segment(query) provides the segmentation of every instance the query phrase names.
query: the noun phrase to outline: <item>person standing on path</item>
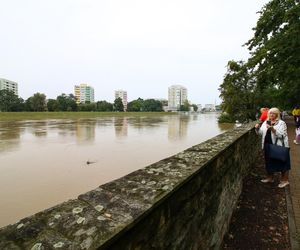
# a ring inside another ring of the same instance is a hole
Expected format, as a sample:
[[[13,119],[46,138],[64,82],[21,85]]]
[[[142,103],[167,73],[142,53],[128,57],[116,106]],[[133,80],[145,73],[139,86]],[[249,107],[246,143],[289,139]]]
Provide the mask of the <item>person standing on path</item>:
[[[295,124],[296,126],[298,121],[299,121],[300,117],[300,107],[298,106],[297,106],[293,109],[292,114],[294,118]]]
[[[268,150],[267,149],[266,144],[275,144],[277,141],[277,145],[288,147],[287,126],[285,122],[280,119],[280,113],[279,109],[275,108],[271,108],[268,113],[268,120],[264,121],[261,125],[261,127],[259,123],[255,125],[256,131],[258,134],[262,135],[262,149],[264,150],[266,173],[267,171],[267,178],[260,180],[264,183],[270,183],[274,182],[274,172],[281,172],[281,180],[278,186],[280,189],[288,185],[289,185],[288,176],[288,172],[291,168],[290,159],[285,162],[273,159],[270,159]]]
[[[269,119],[268,118],[268,114],[269,108],[265,107],[263,108],[261,108],[260,111],[261,114],[259,119],[262,124],[265,120]]]

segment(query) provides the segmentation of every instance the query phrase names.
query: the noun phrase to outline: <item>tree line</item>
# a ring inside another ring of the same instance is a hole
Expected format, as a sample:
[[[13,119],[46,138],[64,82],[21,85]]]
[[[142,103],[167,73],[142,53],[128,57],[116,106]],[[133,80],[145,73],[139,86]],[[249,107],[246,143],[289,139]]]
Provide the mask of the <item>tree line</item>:
[[[250,58],[246,61],[229,61],[227,65],[227,70],[220,88],[222,102],[221,106],[224,113],[220,118],[224,121],[233,121],[237,120],[241,121],[254,120],[256,114],[261,107],[277,107],[283,110],[289,110],[296,106],[300,106],[300,40],[299,36],[300,26],[300,6],[299,1],[293,0],[271,0],[262,9],[259,13],[260,15],[254,30],[254,35],[249,41],[244,44],[250,52]]]
[[[40,93],[36,93],[32,96],[25,100],[15,95],[13,91],[7,90],[0,90],[0,112],[20,112],[24,111],[33,112],[42,112],[47,111],[51,112],[68,111],[84,111],[113,112],[115,111],[120,112],[124,112],[124,106],[121,98],[116,98],[113,103],[108,102],[104,100],[91,103],[90,102],[82,103],[77,104],[76,97],[72,94],[64,94],[58,95],[56,99],[47,99],[45,94]],[[145,99],[139,98],[128,103],[126,111],[131,112],[163,112],[163,106],[167,106],[168,102],[165,100],[161,101],[153,99]],[[180,107],[179,111],[189,111],[192,106],[195,112],[199,108],[194,104],[190,104],[187,100]]]
[[[116,98],[113,103],[108,102],[104,100],[91,103],[89,102],[76,104],[76,97],[72,94],[64,94],[58,95],[56,99],[47,99],[45,94],[40,93],[36,93],[32,96],[25,100],[19,97],[9,90],[0,90],[0,111],[5,112],[20,112],[24,111],[33,112],[40,112],[47,111],[51,112],[68,111],[87,111],[110,112],[116,111],[119,112],[124,112],[124,106],[121,98]],[[127,103],[127,111],[132,112],[163,112],[163,106],[166,102],[153,99],[144,99],[139,98]]]

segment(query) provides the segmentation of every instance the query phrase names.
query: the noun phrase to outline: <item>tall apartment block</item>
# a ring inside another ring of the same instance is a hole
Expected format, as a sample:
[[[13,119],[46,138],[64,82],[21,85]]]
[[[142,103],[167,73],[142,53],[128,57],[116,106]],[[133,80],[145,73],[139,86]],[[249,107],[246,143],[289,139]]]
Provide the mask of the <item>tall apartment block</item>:
[[[127,109],[127,102],[128,104],[127,99],[127,91],[121,90],[116,90],[115,93],[115,99],[120,98],[122,99],[122,102],[124,107],[124,111],[128,110]]]
[[[168,109],[172,111],[176,111],[180,109],[180,106],[184,104],[184,103],[187,99],[187,90],[184,86],[180,85],[173,85],[168,88]]]
[[[0,90],[5,90],[3,89],[9,90],[13,92],[14,92],[15,95],[18,95],[18,83],[11,81],[6,79],[0,78]]]
[[[75,85],[74,90],[77,104],[82,103],[90,102],[90,103],[94,102],[94,88],[85,84],[81,84],[79,85]]]

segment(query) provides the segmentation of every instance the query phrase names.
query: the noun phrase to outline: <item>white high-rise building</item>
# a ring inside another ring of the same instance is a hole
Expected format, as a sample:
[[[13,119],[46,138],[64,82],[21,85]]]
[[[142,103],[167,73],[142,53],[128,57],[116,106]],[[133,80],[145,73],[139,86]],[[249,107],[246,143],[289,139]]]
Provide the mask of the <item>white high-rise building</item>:
[[[85,84],[81,84],[79,85],[75,85],[74,90],[77,104],[81,103],[85,103],[88,102],[93,103],[94,101],[94,88]]]
[[[127,91],[121,90],[116,90],[115,93],[115,99],[120,98],[122,99],[122,102],[124,107],[124,111],[128,110],[127,109],[127,102],[128,104],[127,97]]]
[[[14,92],[15,95],[18,95],[18,83],[2,78],[0,78],[0,90],[5,90],[3,89],[9,90],[13,92]]]
[[[213,104],[205,104],[204,108],[206,112],[207,111],[215,111],[215,105]]]
[[[168,106],[169,110],[174,111],[179,110],[181,105],[185,104],[184,103],[187,99],[187,90],[184,86],[180,85],[173,85],[169,87],[168,92]]]

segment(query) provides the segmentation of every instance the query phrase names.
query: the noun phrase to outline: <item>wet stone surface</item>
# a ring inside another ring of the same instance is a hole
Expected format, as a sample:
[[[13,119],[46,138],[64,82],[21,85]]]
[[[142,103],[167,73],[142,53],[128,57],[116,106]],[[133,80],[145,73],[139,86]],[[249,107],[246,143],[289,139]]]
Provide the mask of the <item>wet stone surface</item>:
[[[247,164],[251,164],[253,156],[245,154],[245,150],[253,153],[256,149],[256,138],[253,131],[253,123],[225,133],[168,158],[131,173],[121,178],[103,185],[84,194],[79,195],[78,199],[68,201],[24,219],[17,223],[0,229],[0,249],[117,249],[118,243],[124,245],[124,249],[136,248],[147,249],[151,247],[162,249],[173,246],[172,249],[194,248],[201,249],[207,247],[220,245],[219,238],[226,232],[228,221],[240,192],[243,175],[247,172]],[[202,240],[194,240],[197,234]],[[115,237],[119,239],[119,243],[115,241]],[[129,233],[134,236],[126,237]]]

